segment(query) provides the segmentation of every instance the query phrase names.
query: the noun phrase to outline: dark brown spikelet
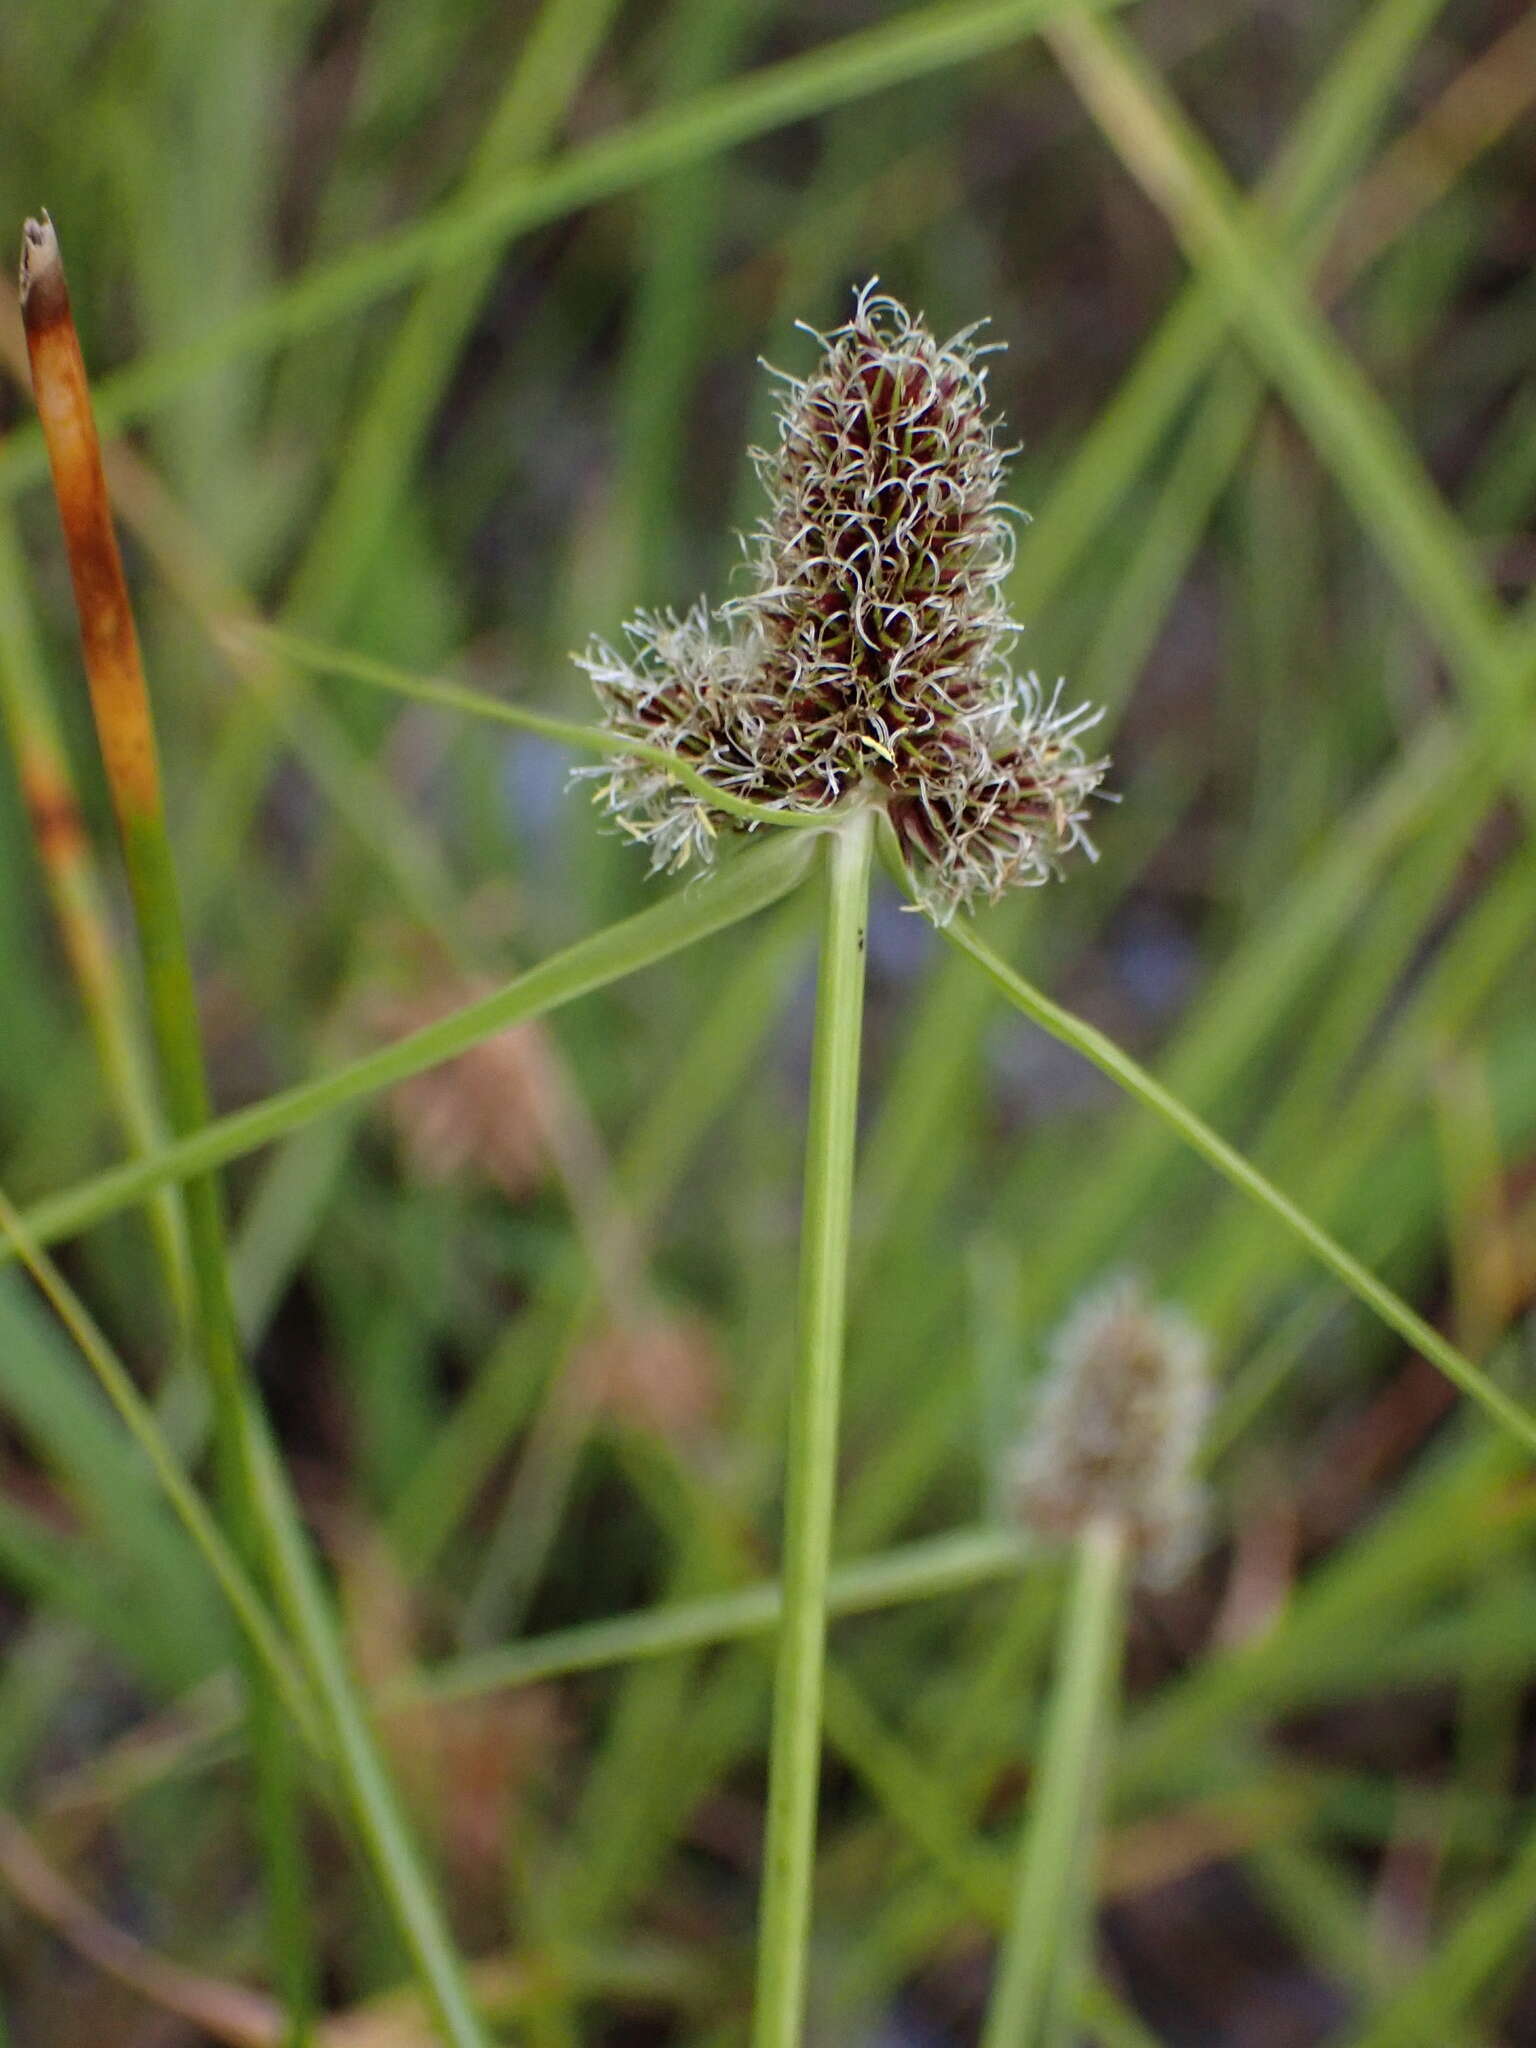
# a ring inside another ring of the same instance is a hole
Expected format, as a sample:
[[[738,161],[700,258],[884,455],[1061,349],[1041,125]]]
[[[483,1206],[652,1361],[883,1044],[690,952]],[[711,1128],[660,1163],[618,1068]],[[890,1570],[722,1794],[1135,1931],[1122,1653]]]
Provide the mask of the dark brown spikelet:
[[[789,380],[776,449],[755,456],[771,505],[757,535],[754,590],[715,613],[643,615],[630,625],[627,658],[598,642],[584,658],[613,729],[666,746],[728,791],[770,808],[814,813],[862,796],[887,810],[925,908],[942,920],[958,905],[1048,877],[1083,836],[1084,807],[1106,764],[1085,760],[1077,742],[1095,714],[1068,710],[1010,664],[1017,629],[1001,596],[1012,562],[1012,515],[1002,503],[1003,457],[986,411],[984,354],[966,332],[943,344],[873,284],[860,293],[852,321],[821,341],[822,361],[805,382]],[[626,829],[650,843],[658,866],[708,853],[723,817],[653,764],[620,758],[600,771],[603,796]]]

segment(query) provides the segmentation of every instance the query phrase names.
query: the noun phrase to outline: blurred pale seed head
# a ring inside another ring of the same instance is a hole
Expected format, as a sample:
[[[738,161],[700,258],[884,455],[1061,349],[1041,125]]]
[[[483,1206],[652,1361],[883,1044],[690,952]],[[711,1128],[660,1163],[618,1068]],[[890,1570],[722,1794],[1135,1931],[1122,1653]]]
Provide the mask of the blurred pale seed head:
[[[628,1327],[612,1325],[597,1332],[579,1348],[571,1368],[596,1410],[624,1427],[669,1440],[680,1447],[708,1445],[718,1429],[724,1405],[724,1373],[719,1351],[710,1330],[696,1318],[657,1314]]]
[[[753,453],[770,502],[751,551],[753,589],[717,610],[642,614],[629,624],[626,652],[596,641],[582,658],[612,730],[666,748],[724,791],[771,809],[813,814],[858,797],[878,803],[890,818],[921,904],[941,922],[960,906],[1051,877],[1074,847],[1090,852],[1084,810],[1108,763],[1085,758],[1079,742],[1098,714],[1068,707],[1010,661],[1018,630],[1003,601],[1016,515],[1001,500],[1004,457],[986,409],[985,354],[968,330],[944,343],[872,282],[859,293],[851,321],[819,340],[823,357],[805,381],[787,378],[776,449]],[[712,858],[717,833],[734,821],[651,763],[619,756],[594,771],[599,796],[626,831],[650,846],[656,868]]]
[[[1179,1577],[1196,1554],[1204,1519],[1204,1495],[1192,1472],[1209,1406],[1208,1348],[1202,1333],[1184,1314],[1169,1305],[1150,1302],[1138,1280],[1122,1275],[1081,1299],[1051,1341],[1048,1369],[1033,1394],[1028,1430],[1013,1456],[1009,1476],[1013,1504],[1022,1522],[1045,1539],[1073,1536],[1098,1519],[1117,1522],[1145,1580],[1168,1584]]]
[[[525,1023],[495,1034],[455,1057],[411,1077],[389,1092],[388,1110],[407,1172],[416,1180],[438,1184],[472,1175],[498,1188],[512,1200],[524,1199],[542,1185],[548,1171],[550,1122],[558,1113],[559,1082],[546,1038],[537,1023]],[[365,1006],[368,1024],[379,1036],[394,1039],[432,1023],[488,992],[491,985],[446,975],[431,989],[413,996],[375,994]]]

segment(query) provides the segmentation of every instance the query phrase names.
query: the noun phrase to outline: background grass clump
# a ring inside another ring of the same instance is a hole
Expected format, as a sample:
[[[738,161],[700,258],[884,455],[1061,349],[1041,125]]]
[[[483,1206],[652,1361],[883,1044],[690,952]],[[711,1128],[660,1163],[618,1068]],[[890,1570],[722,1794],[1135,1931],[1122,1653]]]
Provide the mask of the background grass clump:
[[[760,501],[746,450],[773,432],[759,353],[797,373],[872,272],[944,334],[988,313],[1024,528],[1006,601],[1028,625],[1023,662],[1103,705],[1119,808],[1098,814],[1099,863],[985,914],[986,942],[1137,1055],[1512,1396],[1528,1406],[1536,1274],[1535,619],[1536,381],[1530,360],[1536,16],[1513,0],[1354,0],[1338,9],[1152,0],[1123,12],[1031,0],[703,0],[199,7],[78,3],[0,18],[1,223],[49,205],[64,240],[142,627],[218,1112],[253,1103],[429,1022],[654,899],[642,856],[606,830],[556,745],[317,675],[240,626],[254,620],[580,721],[594,704],[569,654],[635,611],[725,593]],[[1023,1395],[1075,1301],[1128,1269],[1205,1331],[1218,1388],[1203,1448],[1207,1548],[1178,1584],[1135,1591],[1104,1784],[1096,1933],[1074,2038],[1120,2044],[1516,2044],[1536,2033],[1531,1704],[1536,1615],[1530,1458],[1142,1110],[1033,1028],[882,884],[873,913],[808,2041],[925,2045],[979,2040],[1049,1713],[1067,1569],[1022,1557],[1003,1519]],[[268,1414],[478,2005],[500,2040],[721,2048],[745,2037],[762,1832],[772,1623],[815,937],[800,896],[376,1101],[308,1119],[228,1170],[236,1308]],[[217,1584],[63,1328],[11,1262],[0,1268],[0,2043],[281,2041],[230,1634]],[[131,932],[10,294],[0,308],[0,1188],[28,1211],[161,1138]],[[164,1193],[61,1243],[60,1265],[200,1476],[210,1419],[179,1335],[189,1279],[178,1210]],[[314,1774],[303,1782],[312,1970],[334,2048],[433,2041],[386,1899]]]

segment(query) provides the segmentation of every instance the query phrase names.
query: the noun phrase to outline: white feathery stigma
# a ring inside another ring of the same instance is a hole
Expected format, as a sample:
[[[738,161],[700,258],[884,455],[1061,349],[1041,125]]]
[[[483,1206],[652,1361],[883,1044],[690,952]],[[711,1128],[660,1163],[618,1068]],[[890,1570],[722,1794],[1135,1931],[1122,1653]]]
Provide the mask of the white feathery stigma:
[[[1011,666],[1017,630],[1000,594],[1013,561],[1013,513],[1001,500],[1004,456],[986,411],[985,363],[970,328],[943,344],[872,281],[858,295],[852,320],[819,341],[822,360],[805,380],[787,379],[776,448],[752,453],[770,503],[753,539],[751,590],[716,610],[641,614],[626,627],[627,652],[596,641],[579,660],[596,685],[609,729],[664,748],[723,791],[766,808],[816,814],[862,794],[887,811],[922,907],[941,923],[958,907],[1050,878],[1075,847],[1092,854],[1084,816],[1108,763],[1085,757],[1080,741],[1099,716]],[[712,858],[719,829],[737,822],[648,760],[618,755],[594,771],[600,799],[663,869]]]

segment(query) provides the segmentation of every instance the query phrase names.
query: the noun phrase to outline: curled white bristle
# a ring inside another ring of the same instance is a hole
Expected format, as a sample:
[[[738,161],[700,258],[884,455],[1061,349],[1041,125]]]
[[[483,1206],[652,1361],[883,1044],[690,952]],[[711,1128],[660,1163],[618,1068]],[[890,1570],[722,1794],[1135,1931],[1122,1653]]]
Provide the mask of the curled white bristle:
[[[1108,764],[1085,757],[1079,741],[1099,715],[1087,707],[1062,709],[1060,683],[1048,700],[1033,675],[1018,677],[1009,658],[1019,630],[1001,596],[1012,565],[1016,512],[1001,499],[1004,455],[985,410],[986,373],[970,327],[943,344],[872,280],[858,295],[851,321],[817,340],[822,360],[805,380],[787,376],[776,448],[753,453],[770,502],[752,546],[753,589],[711,614],[702,602],[685,615],[643,613],[628,625],[629,653],[595,642],[582,658],[612,730],[666,749],[722,790],[768,808],[823,811],[858,790],[871,793],[891,818],[921,906],[940,922],[960,906],[1050,878],[1074,848],[1090,853],[1085,810]],[[652,761],[620,755],[593,774],[602,800],[625,830],[646,842],[658,867],[710,858],[726,817]]]

